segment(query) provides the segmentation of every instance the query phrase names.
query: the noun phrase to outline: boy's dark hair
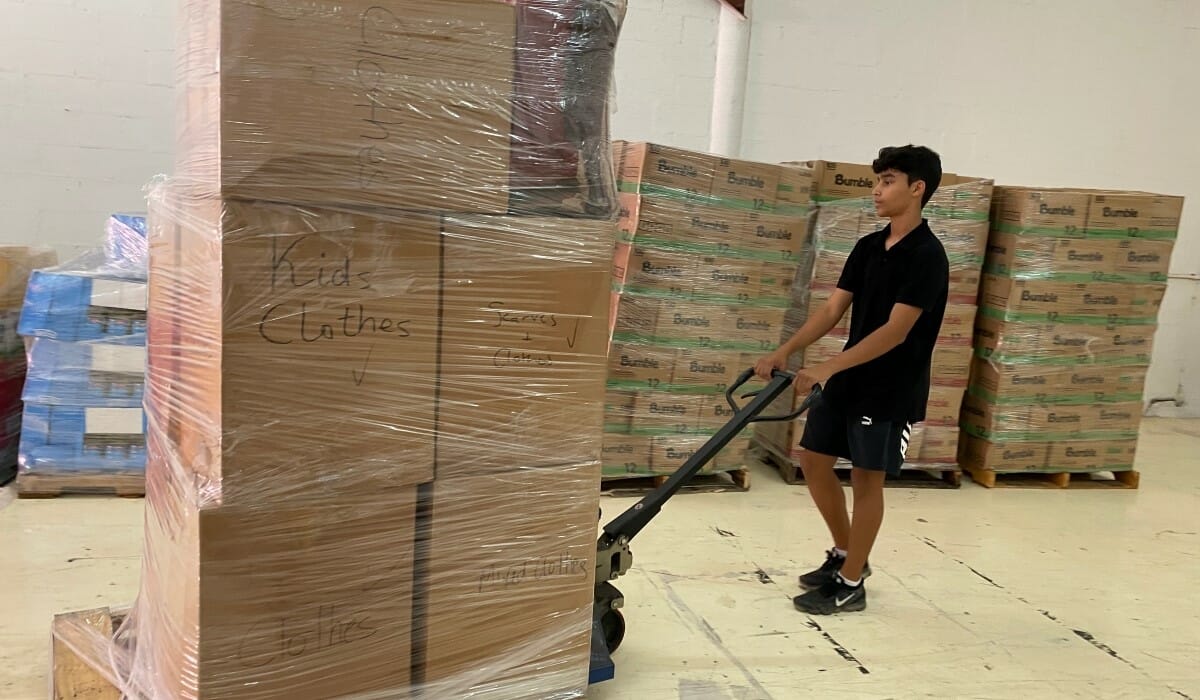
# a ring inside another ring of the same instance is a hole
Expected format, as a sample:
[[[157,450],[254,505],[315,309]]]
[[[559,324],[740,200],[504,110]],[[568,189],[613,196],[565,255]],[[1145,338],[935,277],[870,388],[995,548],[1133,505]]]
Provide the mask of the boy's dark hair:
[[[889,169],[904,173],[910,182],[923,181],[926,186],[922,201],[922,208],[928,203],[940,185],[942,174],[942,168],[939,155],[927,147],[910,145],[905,146],[881,148],[878,157],[872,164],[874,174],[880,174]]]

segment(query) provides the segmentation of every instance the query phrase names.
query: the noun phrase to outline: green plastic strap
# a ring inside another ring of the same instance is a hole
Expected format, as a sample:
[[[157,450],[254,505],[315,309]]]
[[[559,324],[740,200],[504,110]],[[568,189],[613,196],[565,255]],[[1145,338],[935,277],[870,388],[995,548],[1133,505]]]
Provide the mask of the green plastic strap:
[[[1003,442],[1007,441],[1020,442],[1082,441],[1131,440],[1136,439],[1139,434],[1135,431],[1100,431],[1066,432],[1010,431],[991,431],[979,430],[972,426],[962,427],[963,432],[974,437],[995,442]]]
[[[761,199],[746,199],[722,197],[709,194],[699,194],[660,185],[622,181],[618,187],[621,192],[687,203],[741,211],[752,211],[785,216],[792,215],[806,217],[812,208],[803,205],[789,204],[784,205],[770,204]]]
[[[623,289],[624,293],[633,296],[685,302],[709,306],[731,306],[752,308],[789,309],[791,305],[790,297],[760,296],[733,296],[690,291],[676,291],[632,285],[626,285]]]
[[[1150,355],[1146,353],[1137,353],[1126,355],[1091,357],[1085,361],[1076,356],[1023,355],[1000,352],[987,348],[977,347],[974,353],[976,357],[1002,364],[1012,364],[1050,366],[1058,365],[1073,366],[1133,366],[1148,367],[1150,360]]]
[[[766,352],[776,349],[777,342],[768,343],[764,341],[753,343],[729,341],[719,341],[703,338],[696,338],[680,339],[628,333],[614,333],[613,342],[632,343],[670,347],[681,349],[705,349],[732,350],[748,352]]]
[[[609,378],[606,383],[607,390],[636,391],[640,392],[651,391],[658,393],[692,396],[722,396],[725,389],[714,386],[700,386],[680,384],[663,384],[651,385],[645,381],[615,379]]]
[[[1177,240],[1178,230],[1145,230],[1115,229],[1103,229],[1075,227],[1046,227],[1028,226],[1003,222],[993,222],[992,227],[999,232],[1013,234],[1019,236],[1072,239],[1124,239]]]
[[[1072,283],[1087,283],[1094,282],[1163,285],[1168,282],[1168,275],[1164,273],[1114,273],[1098,271],[1092,272],[1068,272],[1048,270],[1032,270],[1014,271],[1007,265],[995,263],[987,263],[984,267],[984,272],[1014,279],[1058,281]]]
[[[995,394],[977,385],[973,385],[968,388],[968,393],[973,396],[984,400],[993,405],[1013,406],[1036,405],[1044,406],[1049,405],[1059,406],[1070,405],[1074,406],[1100,404],[1109,404],[1137,402],[1142,400],[1142,394],[1138,392],[1110,393],[1096,392],[1085,393],[1078,395],[1063,395],[1043,394],[1019,396],[1012,396],[1001,398]]]
[[[790,252],[778,251],[766,251],[733,247],[722,244],[706,244],[659,238],[651,235],[638,234],[632,235],[625,234],[623,240],[641,247],[693,255],[752,260],[765,262],[801,264],[802,260]]]
[[[1056,312],[1019,312],[999,309],[989,306],[984,306],[979,309],[978,313],[990,318],[1007,322],[1017,322],[1041,324],[1052,323],[1075,325],[1088,325],[1110,327],[1115,327],[1133,325],[1154,325],[1157,321],[1156,316],[1144,317],[1125,317],[1060,314]]]

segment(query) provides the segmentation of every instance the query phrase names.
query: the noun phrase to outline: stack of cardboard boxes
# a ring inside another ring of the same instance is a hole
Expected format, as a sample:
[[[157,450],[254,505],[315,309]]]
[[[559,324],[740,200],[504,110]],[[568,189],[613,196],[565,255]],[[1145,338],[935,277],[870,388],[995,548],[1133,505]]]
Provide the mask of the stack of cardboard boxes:
[[[490,0],[347,2],[327,6],[278,1],[186,4],[178,176],[151,194],[146,561],[138,604],[114,644],[72,643],[115,659],[134,696],[211,698],[438,697],[540,697],[581,695],[587,683],[615,199],[608,154],[606,99],[619,16],[606,1],[500,3]]]
[[[809,255],[810,174],[807,169],[733,160],[647,143],[617,143],[621,239],[615,246],[613,332],[605,413],[604,476],[610,478],[672,473],[733,416],[723,393],[743,371],[777,346],[795,277]],[[747,443],[739,438],[706,467],[709,472],[740,468]]]
[[[963,448],[964,464],[985,483],[994,482],[990,474],[1008,472],[1079,472],[1132,470],[1142,406],[1142,395],[1159,308],[1164,295],[1170,258],[1184,200],[1144,193],[997,187],[976,338],[977,354],[961,425],[969,437]]]
[[[988,231],[988,216],[993,186],[992,181],[944,173],[940,187],[925,209],[925,217],[945,247],[950,264],[950,285],[948,305],[934,356],[926,422],[916,425],[908,447],[906,463],[916,468],[955,470],[959,439],[958,418],[970,371],[972,333]],[[819,204],[814,236],[815,257],[810,284],[796,286],[782,337],[789,338],[833,293],[847,258],[860,238],[884,227],[888,221],[877,218],[871,196],[876,177],[869,165],[815,161],[808,164],[813,168],[814,198]],[[765,424],[756,429],[759,442],[775,455],[798,463],[804,417],[791,424]],[[828,336],[811,345],[801,357],[793,358],[794,367],[817,365],[841,352],[848,338],[850,316],[850,312]]]

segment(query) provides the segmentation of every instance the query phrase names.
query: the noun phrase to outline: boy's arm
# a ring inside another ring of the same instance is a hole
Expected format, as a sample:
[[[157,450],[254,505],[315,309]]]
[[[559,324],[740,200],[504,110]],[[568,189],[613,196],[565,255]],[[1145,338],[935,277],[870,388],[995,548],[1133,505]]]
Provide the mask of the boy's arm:
[[[816,341],[823,337],[839,323],[852,303],[853,295],[845,290],[841,289],[835,289],[829,300],[820,308],[816,314],[811,315],[802,327],[780,348],[779,352],[789,356],[806,348]]]
[[[825,336],[842,319],[852,302],[853,294],[841,288],[835,289],[829,300],[815,313],[810,315],[808,319],[798,331],[775,351],[758,362],[754,369],[760,378],[770,379],[772,369],[785,369],[790,356],[805,349],[817,340]]]
[[[807,372],[812,383],[822,384],[835,374],[876,359],[903,343],[923,312],[921,308],[897,302],[893,308],[888,321],[857,344]]]

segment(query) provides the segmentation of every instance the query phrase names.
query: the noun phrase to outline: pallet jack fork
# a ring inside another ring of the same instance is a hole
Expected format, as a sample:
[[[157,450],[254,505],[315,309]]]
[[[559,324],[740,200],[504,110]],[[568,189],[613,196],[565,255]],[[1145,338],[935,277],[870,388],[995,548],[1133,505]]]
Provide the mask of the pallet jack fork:
[[[615,668],[611,656],[621,644],[625,633],[625,620],[620,610],[624,605],[624,595],[611,583],[630,570],[633,559],[629,543],[661,510],[662,506],[715,457],[717,453],[753,422],[790,421],[805,413],[820,395],[821,389],[817,385],[798,408],[788,415],[764,416],[760,415],[775,399],[791,388],[795,378],[791,373],[775,370],[768,384],[762,389],[743,394],[741,398],[752,400],[740,407],[733,396],[755,373],[749,368],[725,392],[727,401],[734,412],[733,416],[716,434],[661,485],[606,525],[597,542],[597,564],[592,626],[590,683],[597,683],[614,678]]]

